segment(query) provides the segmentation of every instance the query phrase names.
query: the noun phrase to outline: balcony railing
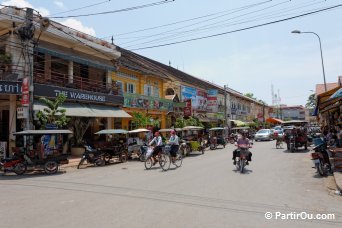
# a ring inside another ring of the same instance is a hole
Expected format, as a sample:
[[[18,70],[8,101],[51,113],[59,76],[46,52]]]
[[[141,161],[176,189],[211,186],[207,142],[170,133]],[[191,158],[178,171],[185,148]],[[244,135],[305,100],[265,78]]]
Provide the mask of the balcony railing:
[[[82,90],[95,92],[116,95],[120,94],[119,93],[119,88],[115,83],[108,85],[108,84],[101,81],[97,80],[90,79],[74,75],[73,78],[72,83],[69,83],[68,75],[56,72],[51,72],[51,77],[47,78],[46,74],[43,70],[35,69],[34,72],[34,83],[55,85],[55,86],[72,88]]]

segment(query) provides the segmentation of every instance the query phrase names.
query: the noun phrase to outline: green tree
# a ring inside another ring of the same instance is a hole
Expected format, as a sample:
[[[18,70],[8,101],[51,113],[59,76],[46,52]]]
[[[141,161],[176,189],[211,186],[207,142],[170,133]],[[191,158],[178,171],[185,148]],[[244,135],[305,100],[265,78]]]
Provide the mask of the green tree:
[[[308,97],[307,102],[305,106],[307,107],[305,108],[313,109],[315,107],[317,100],[315,94],[312,94]]]
[[[257,98],[253,96],[255,95],[252,93],[246,93],[243,95],[252,99],[257,100]]]
[[[132,123],[138,128],[145,128],[148,126],[159,127],[160,125],[160,120],[156,120],[151,117],[151,116],[145,113],[141,112],[133,112],[132,115]]]
[[[60,107],[64,102],[66,100],[66,96],[62,94],[59,94],[57,98],[53,101],[48,99],[44,97],[40,98],[40,101],[47,106],[47,107],[42,110],[38,111],[37,116],[37,117],[41,124],[41,128],[45,128],[46,124],[53,124],[60,128],[67,125],[70,120],[70,119],[66,117],[66,109],[60,108]]]

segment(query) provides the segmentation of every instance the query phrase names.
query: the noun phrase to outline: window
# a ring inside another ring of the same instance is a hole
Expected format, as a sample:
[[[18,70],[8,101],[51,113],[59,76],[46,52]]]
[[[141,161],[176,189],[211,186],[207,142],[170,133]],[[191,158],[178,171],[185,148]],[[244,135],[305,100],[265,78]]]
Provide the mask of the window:
[[[136,93],[136,89],[135,84],[131,83],[127,83],[126,86],[126,92],[129,93],[133,94]]]
[[[154,87],[154,97],[159,97],[159,88],[158,87]]]
[[[123,84],[124,86],[123,82],[119,81],[116,81],[116,85],[119,87],[119,91],[118,92],[120,96],[121,94],[122,96],[124,87]]]
[[[144,95],[148,96],[152,96],[153,92],[153,86],[146,84],[144,86]]]

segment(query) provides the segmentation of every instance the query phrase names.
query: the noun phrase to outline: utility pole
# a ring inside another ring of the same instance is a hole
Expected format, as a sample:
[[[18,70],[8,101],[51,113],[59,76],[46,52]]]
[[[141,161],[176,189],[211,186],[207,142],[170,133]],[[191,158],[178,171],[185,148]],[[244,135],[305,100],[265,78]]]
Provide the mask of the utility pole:
[[[18,33],[21,40],[22,40],[23,46],[23,51],[25,58],[25,74],[27,74],[29,88],[28,97],[28,118],[26,119],[25,128],[27,130],[33,129],[33,100],[34,102],[33,93],[33,54],[32,56],[33,50],[33,38],[35,29],[32,20],[33,22],[33,9],[29,8],[26,9],[26,14],[25,21],[24,25],[18,29]]]
[[[225,123],[226,127],[228,127],[227,112],[227,87],[229,86],[225,85],[224,86],[224,109]]]

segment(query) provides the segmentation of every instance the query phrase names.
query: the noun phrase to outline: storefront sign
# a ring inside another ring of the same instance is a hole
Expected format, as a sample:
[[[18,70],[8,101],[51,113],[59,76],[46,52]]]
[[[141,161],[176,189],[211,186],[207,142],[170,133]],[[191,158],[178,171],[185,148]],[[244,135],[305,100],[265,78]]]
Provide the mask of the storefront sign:
[[[206,111],[207,109],[207,92],[203,90],[197,90],[196,102],[194,106],[193,104],[195,110]]]
[[[30,101],[29,96],[29,94],[22,94],[21,99],[21,105],[24,106],[29,106]]]
[[[29,92],[29,79],[28,77],[24,77],[22,83],[22,94],[28,94]]]
[[[209,89],[211,90],[208,90],[207,99],[207,112],[212,113],[217,113],[218,111],[218,103],[217,98],[218,94],[218,90],[213,89]]]
[[[37,96],[41,96],[54,98],[58,96],[59,94],[63,94],[66,96],[67,100],[80,101],[86,102],[107,103],[114,103],[118,105],[123,105],[124,101],[123,97],[118,95],[110,95],[104,94],[88,91],[84,91],[68,88],[53,86],[49,85],[35,84],[34,87],[34,95]]]
[[[21,94],[22,87],[21,82],[5,81],[0,81],[0,94]]]
[[[18,107],[17,110],[17,119],[27,119],[29,115],[28,108],[29,107]]]
[[[183,102],[188,100],[191,99],[192,103],[193,106],[196,103],[197,89],[195,88],[185,86],[181,86],[181,101],[183,101]]]
[[[131,108],[138,108],[150,110],[171,111],[173,111],[173,102],[170,100],[153,97],[136,94],[124,93],[124,107]]]

